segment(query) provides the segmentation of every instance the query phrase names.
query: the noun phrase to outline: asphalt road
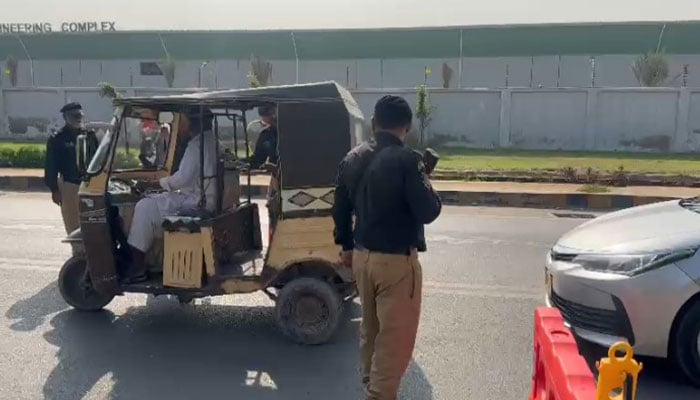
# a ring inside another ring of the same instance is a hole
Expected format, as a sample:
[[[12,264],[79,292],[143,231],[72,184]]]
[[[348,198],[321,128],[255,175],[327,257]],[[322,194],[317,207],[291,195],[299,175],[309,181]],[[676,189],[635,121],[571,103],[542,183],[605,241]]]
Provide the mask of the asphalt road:
[[[62,302],[55,283],[59,267],[69,254],[67,246],[59,242],[63,235],[58,209],[51,204],[46,194],[0,193],[0,313],[4,318],[0,326],[0,399],[321,399],[354,400],[361,398],[357,365],[357,305],[348,310],[352,318],[331,343],[317,348],[292,345],[280,336],[272,322],[271,303],[265,296],[254,295],[211,299],[211,303],[182,306],[170,299],[132,295],[116,298],[103,313],[83,314],[72,311]],[[438,400],[490,399],[523,400],[529,396],[532,359],[532,321],[534,308],[542,304],[544,254],[558,236],[583,221],[579,219],[558,218],[543,210],[447,207],[442,217],[428,229],[429,253],[423,257],[425,284],[423,312],[415,356],[402,386],[401,399]],[[645,362],[639,399],[698,399],[700,392],[673,379],[673,374],[663,361],[641,360]],[[586,346],[590,361],[602,355],[602,349]]]

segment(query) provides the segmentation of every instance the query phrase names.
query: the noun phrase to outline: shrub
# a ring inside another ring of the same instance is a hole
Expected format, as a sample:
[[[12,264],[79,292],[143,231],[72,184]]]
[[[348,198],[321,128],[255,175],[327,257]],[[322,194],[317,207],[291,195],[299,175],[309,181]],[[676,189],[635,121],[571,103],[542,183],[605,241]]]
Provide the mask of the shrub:
[[[20,147],[16,154],[15,159],[12,165],[19,168],[40,168],[44,166],[45,162],[45,150],[30,146],[24,146]]]
[[[251,71],[248,75],[250,88],[251,87],[255,88],[260,87],[267,86],[267,85],[272,77],[272,64],[258,56],[252,55],[251,58]]]
[[[172,88],[173,87],[175,75],[176,68],[176,64],[174,58],[167,54],[166,58],[159,63],[160,68],[166,81],[167,87]]]
[[[632,65],[632,69],[636,79],[641,85],[648,87],[655,87],[661,85],[669,77],[669,66],[664,54],[657,51],[656,53],[646,53],[639,56]]]
[[[13,147],[2,147],[0,144],[0,167],[31,168],[43,168],[45,161],[45,150],[39,147],[28,145],[17,148]]]
[[[98,83],[99,93],[100,97],[107,98],[111,100],[122,97],[120,93],[116,89],[114,86],[109,83],[105,82],[100,82],[102,83]]]
[[[8,167],[12,166],[12,164],[16,156],[16,152],[14,149],[8,148],[0,148],[0,167]]]

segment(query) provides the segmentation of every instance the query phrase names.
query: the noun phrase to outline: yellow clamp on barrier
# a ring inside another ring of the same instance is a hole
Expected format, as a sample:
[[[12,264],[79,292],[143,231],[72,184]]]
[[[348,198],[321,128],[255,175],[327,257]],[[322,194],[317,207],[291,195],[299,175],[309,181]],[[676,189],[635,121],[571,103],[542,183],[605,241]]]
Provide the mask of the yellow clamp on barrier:
[[[633,349],[627,342],[619,342],[610,347],[607,357],[596,363],[598,371],[597,400],[634,400],[636,397],[636,392],[638,380],[638,376],[643,366],[633,359]],[[617,357],[617,352],[625,354],[621,357]]]

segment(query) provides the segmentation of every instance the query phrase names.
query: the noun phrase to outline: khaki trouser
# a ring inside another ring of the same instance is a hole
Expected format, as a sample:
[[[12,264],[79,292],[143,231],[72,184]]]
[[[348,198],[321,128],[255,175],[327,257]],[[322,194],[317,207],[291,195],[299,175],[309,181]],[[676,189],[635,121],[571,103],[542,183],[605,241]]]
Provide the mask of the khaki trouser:
[[[79,185],[63,181],[62,179],[59,179],[59,189],[62,197],[61,212],[64,225],[67,234],[71,233],[75,230],[79,228],[80,224],[79,215],[79,200],[78,195]]]
[[[361,370],[363,382],[366,386],[367,400],[396,400],[402,376],[406,370],[412,357],[420,315],[422,292],[422,269],[415,250],[408,255],[396,255],[356,250],[353,255],[353,269],[362,306],[362,319],[360,335]]]

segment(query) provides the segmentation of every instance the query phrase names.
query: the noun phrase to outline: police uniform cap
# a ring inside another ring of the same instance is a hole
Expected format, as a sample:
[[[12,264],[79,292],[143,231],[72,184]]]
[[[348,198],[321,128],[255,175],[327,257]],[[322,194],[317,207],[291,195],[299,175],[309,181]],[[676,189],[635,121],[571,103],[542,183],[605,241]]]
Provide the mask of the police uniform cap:
[[[82,111],[82,105],[78,102],[72,102],[65,104],[60,110],[60,112],[64,114],[70,112],[78,111]]]

